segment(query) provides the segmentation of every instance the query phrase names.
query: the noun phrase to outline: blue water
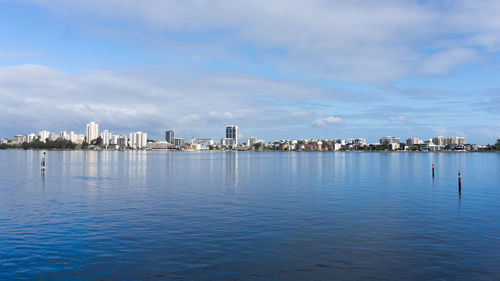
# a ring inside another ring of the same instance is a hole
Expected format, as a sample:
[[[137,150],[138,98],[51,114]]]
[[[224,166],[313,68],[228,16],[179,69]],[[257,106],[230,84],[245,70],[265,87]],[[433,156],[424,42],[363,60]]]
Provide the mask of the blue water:
[[[500,280],[500,153],[349,153],[141,152],[48,151],[46,175],[40,173],[40,151],[7,150],[0,153],[0,280],[26,279],[123,280],[249,280]],[[457,169],[462,170],[463,182],[461,196],[457,191]],[[436,177],[431,177],[431,163],[436,165]]]

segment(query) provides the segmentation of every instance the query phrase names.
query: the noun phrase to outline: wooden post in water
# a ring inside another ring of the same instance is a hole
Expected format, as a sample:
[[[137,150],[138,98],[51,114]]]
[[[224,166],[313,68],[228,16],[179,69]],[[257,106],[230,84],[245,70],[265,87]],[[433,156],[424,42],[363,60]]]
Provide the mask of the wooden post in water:
[[[41,167],[41,172],[43,173],[45,172],[46,160],[46,154],[45,150],[42,154]]]
[[[458,172],[458,190],[460,194],[461,192],[461,174],[459,170]]]
[[[432,165],[432,178],[434,178],[435,174],[435,170],[434,163]]]

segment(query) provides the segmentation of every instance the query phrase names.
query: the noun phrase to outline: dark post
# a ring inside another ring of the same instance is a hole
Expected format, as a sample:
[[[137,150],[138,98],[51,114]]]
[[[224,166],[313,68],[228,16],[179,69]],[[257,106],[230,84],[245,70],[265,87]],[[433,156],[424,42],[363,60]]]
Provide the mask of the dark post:
[[[461,174],[459,170],[458,172],[458,190],[460,194],[461,192]]]
[[[434,179],[435,171],[434,162],[432,165],[432,176]]]

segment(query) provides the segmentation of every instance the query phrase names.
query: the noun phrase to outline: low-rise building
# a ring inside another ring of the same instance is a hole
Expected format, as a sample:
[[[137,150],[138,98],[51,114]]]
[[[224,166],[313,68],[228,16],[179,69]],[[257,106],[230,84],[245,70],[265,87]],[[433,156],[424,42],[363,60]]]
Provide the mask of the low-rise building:
[[[26,136],[22,135],[17,135],[13,137],[12,142],[14,144],[21,144],[26,141]]]
[[[147,148],[154,149],[166,149],[170,148],[170,146],[169,142],[165,141],[162,141],[158,142],[148,142],[147,144]]]

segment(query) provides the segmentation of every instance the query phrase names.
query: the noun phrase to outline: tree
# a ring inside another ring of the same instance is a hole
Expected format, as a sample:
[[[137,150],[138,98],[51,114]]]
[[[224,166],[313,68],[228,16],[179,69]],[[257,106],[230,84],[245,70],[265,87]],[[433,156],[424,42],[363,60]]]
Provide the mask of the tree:
[[[89,145],[86,141],[83,141],[81,145],[82,150],[83,149],[87,149]]]
[[[497,139],[497,141],[495,145],[496,149],[496,150],[500,150],[500,139]]]
[[[103,145],[103,141],[102,137],[100,137],[96,138],[97,139],[91,141],[91,144],[94,145],[100,146]]]

